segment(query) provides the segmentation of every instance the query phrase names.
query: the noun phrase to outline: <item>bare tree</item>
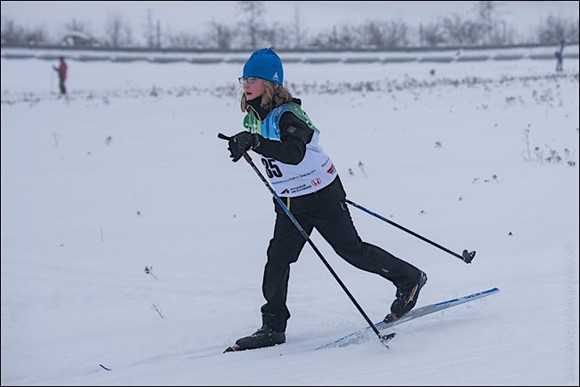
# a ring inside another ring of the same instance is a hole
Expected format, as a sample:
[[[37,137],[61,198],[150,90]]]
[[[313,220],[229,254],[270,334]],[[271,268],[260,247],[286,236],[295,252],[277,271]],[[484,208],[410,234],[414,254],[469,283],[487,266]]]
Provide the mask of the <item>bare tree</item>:
[[[442,45],[446,41],[442,25],[439,23],[429,23],[424,28],[421,24],[420,29],[420,46],[434,47]]]
[[[262,39],[266,41],[269,46],[273,46],[277,48],[283,49],[292,48],[293,44],[293,39],[286,26],[274,24],[271,28],[267,28],[261,33]]]
[[[122,47],[126,47],[131,45],[133,40],[132,37],[132,29],[129,21],[124,17],[119,14],[109,14],[106,24],[105,31],[105,39],[107,44],[112,47],[117,48]]]
[[[494,1],[480,1],[475,5],[476,19],[477,23],[482,26],[484,33],[484,38],[482,43],[491,44],[503,44],[508,38],[507,23],[499,17],[499,7],[503,5],[502,3]]]
[[[24,39],[27,44],[34,45],[47,43],[48,41],[46,29],[43,27],[38,26],[26,31],[25,34]]]
[[[542,44],[554,44],[563,39],[567,41],[578,42],[578,19],[575,21],[551,15],[549,15],[540,25],[537,31],[537,40]]]
[[[365,43],[361,37],[362,35],[360,26],[353,26],[342,24],[339,26],[334,26],[330,31],[326,30],[321,32],[314,37],[312,43],[313,46],[323,49],[352,49],[359,48]]]
[[[48,36],[44,27],[35,27],[28,29],[17,25],[13,19],[4,19],[4,21],[1,33],[2,44],[29,45],[43,44],[48,42]]]
[[[495,7],[494,1],[479,1],[475,7],[475,9],[479,23],[484,32],[486,43],[490,43],[493,27],[493,15]]]
[[[389,49],[408,46],[409,42],[408,33],[409,35],[409,27],[404,22],[391,20],[380,22],[374,21],[368,22],[360,28],[360,32],[362,44],[379,49]]]
[[[384,48],[386,46],[384,30],[384,26],[377,22],[373,21],[367,23],[364,27],[365,40],[369,46],[380,49]]]
[[[91,34],[90,29],[89,23],[82,21],[78,20],[74,18],[70,21],[65,23],[64,27],[67,33],[68,32],[78,32],[87,34]]]
[[[485,27],[482,23],[461,19],[458,15],[454,14],[453,16],[442,18],[442,26],[447,44],[456,45],[475,45],[483,43],[485,34],[486,32]]]
[[[1,33],[2,44],[17,44],[24,43],[24,29],[16,24],[16,22],[12,19],[4,19],[3,25]]]
[[[294,12],[294,16],[293,23],[290,29],[292,33],[294,42],[293,43],[294,48],[298,49],[303,47],[305,42],[307,39],[307,29],[303,25],[301,19],[300,13],[298,7],[295,7]]]
[[[201,43],[197,36],[191,32],[185,31],[179,31],[181,32],[174,33],[168,32],[166,35],[167,46],[173,48],[186,48],[184,49],[199,48]]]
[[[239,6],[245,17],[240,23],[241,34],[248,36],[249,42],[249,48],[254,49],[258,48],[259,39],[260,35],[263,31],[264,20],[262,16],[264,12],[264,5],[262,1],[240,1]]]
[[[208,37],[207,41],[208,41],[210,47],[226,50],[231,48],[232,46],[234,36],[234,32],[233,28],[228,25],[213,21],[214,22],[209,23],[209,31],[207,35]]]
[[[156,23],[154,19],[153,12],[148,9],[146,18],[143,24],[143,33],[145,40],[145,44],[147,48],[159,47],[158,43],[160,39],[159,38],[157,32]]]

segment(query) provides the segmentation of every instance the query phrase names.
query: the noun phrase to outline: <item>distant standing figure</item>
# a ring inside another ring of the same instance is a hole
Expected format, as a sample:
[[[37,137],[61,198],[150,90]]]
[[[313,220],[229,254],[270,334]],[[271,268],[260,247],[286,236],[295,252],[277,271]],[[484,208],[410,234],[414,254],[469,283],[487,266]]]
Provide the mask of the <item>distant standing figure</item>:
[[[563,71],[563,53],[565,42],[564,40],[561,40],[559,44],[556,49],[555,54],[556,60],[557,58],[556,72],[560,72]]]
[[[58,67],[54,66],[53,67],[53,68],[57,73],[59,77],[59,82],[60,94],[62,95],[66,95],[66,88],[65,83],[67,76],[67,71],[68,67],[66,61],[65,63],[64,57],[60,57],[60,62]]]

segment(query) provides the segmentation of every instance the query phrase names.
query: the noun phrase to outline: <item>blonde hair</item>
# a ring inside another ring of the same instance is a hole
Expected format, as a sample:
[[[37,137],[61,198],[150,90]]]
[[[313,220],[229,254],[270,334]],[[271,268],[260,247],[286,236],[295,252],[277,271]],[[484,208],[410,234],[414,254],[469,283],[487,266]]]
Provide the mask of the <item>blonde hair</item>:
[[[267,110],[271,110],[283,104],[292,100],[293,98],[292,94],[286,89],[284,87],[267,80],[261,79],[264,82],[265,90],[264,94],[262,96],[261,107]],[[248,112],[249,106],[245,94],[242,94],[240,106],[243,113]]]

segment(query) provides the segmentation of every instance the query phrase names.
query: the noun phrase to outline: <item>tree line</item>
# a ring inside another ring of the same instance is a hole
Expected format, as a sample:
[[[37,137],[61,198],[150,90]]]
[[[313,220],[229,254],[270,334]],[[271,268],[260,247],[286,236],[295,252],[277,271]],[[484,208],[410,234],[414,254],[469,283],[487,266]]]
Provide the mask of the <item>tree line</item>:
[[[52,39],[44,27],[24,27],[12,19],[3,19],[1,33],[2,45],[53,45],[98,46],[116,48],[182,49],[254,49],[265,46],[274,46],[279,49],[318,49],[323,50],[356,49],[360,48],[382,50],[416,47],[474,46],[524,44],[555,44],[562,40],[576,44],[579,40],[579,23],[578,18],[547,15],[529,36],[522,36],[501,17],[501,3],[493,1],[479,1],[469,16],[462,17],[456,14],[439,18],[424,25],[412,26],[401,20],[368,20],[362,23],[336,25],[329,29],[313,34],[309,33],[297,8],[287,23],[267,23],[265,6],[263,1],[240,1],[235,4],[240,10],[240,19],[237,23],[211,21],[202,34],[183,31],[174,32],[149,10],[142,24],[142,37],[136,37],[129,19],[119,14],[110,14],[100,33],[95,33],[87,23],[75,20],[65,23],[63,35]]]

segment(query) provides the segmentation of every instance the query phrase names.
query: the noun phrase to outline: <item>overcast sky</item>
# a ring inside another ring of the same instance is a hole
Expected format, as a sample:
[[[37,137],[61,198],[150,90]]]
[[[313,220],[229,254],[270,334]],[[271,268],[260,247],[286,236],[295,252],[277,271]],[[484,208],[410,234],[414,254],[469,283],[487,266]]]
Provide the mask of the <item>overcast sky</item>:
[[[175,1],[102,1],[2,1],[1,6],[3,26],[6,20],[13,20],[19,25],[28,27],[45,26],[50,34],[61,34],[65,23],[70,22],[74,19],[87,25],[89,29],[98,35],[103,29],[109,15],[118,15],[128,18],[134,30],[134,37],[140,40],[143,35],[141,29],[145,22],[148,12],[152,12],[154,18],[160,20],[163,28],[168,29],[172,32],[204,32],[210,22],[235,22],[240,12],[238,1],[195,2]],[[371,19],[378,20],[402,20],[412,25],[434,21],[439,17],[454,14],[466,17],[473,14],[476,1],[442,1],[434,2],[418,1],[412,2],[388,1],[265,1],[266,16],[272,21],[279,21],[291,24],[297,12],[309,34],[314,33],[334,26],[346,23],[353,24]],[[521,33],[525,33],[550,15],[579,18],[579,7],[577,1],[525,1],[518,2],[506,1],[502,2],[498,1],[498,12],[507,23]]]

